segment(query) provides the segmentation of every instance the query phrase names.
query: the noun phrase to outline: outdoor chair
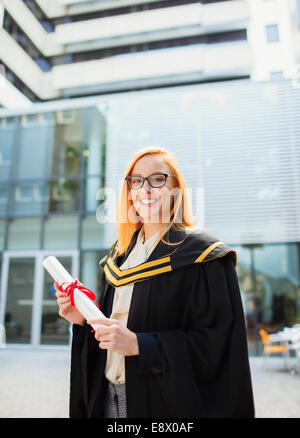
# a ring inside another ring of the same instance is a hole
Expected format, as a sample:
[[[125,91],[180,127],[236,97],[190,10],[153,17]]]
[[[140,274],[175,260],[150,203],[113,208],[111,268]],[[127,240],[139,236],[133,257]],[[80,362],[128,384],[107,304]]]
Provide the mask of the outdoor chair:
[[[276,340],[272,340],[268,333],[264,329],[260,329],[259,332],[263,346],[263,357],[266,358],[270,357],[272,355],[279,354],[283,355],[284,359],[285,368],[287,368],[287,358],[289,354],[289,350],[286,344],[285,346],[281,341]]]

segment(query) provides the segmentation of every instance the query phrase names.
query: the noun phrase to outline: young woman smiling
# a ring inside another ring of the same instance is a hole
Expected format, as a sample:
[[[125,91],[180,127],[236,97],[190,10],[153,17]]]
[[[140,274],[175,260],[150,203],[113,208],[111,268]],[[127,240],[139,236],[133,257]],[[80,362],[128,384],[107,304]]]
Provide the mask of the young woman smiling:
[[[175,155],[160,146],[138,151],[127,167],[117,207],[118,238],[104,258],[99,263],[103,271],[99,300],[100,308],[107,318],[87,322],[60,291],[56,292],[61,315],[73,323],[70,408],[70,417],[132,418],[187,417],[254,417],[254,408],[243,311],[236,271],[237,253],[214,236],[194,228],[192,213],[186,194],[186,186]],[[90,324],[96,322],[100,327],[92,334]]]

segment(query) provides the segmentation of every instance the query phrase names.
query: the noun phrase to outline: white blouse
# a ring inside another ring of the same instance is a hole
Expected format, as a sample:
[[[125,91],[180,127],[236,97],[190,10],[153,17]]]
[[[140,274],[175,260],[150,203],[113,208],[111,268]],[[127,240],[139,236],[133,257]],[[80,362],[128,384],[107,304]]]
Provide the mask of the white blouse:
[[[130,269],[146,261],[154,249],[154,245],[159,235],[159,231],[150,238],[143,244],[144,234],[144,230],[142,226],[138,235],[136,243],[134,247],[127,258],[121,266],[120,269]],[[128,315],[134,284],[114,288],[115,290],[112,311],[110,318],[119,320],[123,327],[127,326]],[[117,353],[107,350],[107,358],[105,372],[106,379],[115,384],[120,384],[125,383],[125,357]]]

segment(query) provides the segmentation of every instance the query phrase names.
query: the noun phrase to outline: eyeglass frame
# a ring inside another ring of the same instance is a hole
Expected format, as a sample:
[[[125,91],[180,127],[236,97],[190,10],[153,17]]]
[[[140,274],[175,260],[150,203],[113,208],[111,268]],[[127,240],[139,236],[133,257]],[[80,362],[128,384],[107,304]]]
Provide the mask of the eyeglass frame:
[[[132,190],[138,190],[142,188],[144,185],[146,179],[150,187],[155,188],[159,188],[164,187],[167,181],[167,178],[170,176],[176,177],[175,175],[161,172],[156,173],[156,172],[146,177],[144,177],[140,175],[137,175],[135,176],[143,179],[142,185],[138,188],[133,188],[129,186],[128,182],[128,178],[133,176],[135,175],[130,175],[125,178],[125,180],[127,183],[128,187]],[[152,186],[149,180],[150,177],[154,175],[164,175],[166,178],[163,185],[156,187]]]

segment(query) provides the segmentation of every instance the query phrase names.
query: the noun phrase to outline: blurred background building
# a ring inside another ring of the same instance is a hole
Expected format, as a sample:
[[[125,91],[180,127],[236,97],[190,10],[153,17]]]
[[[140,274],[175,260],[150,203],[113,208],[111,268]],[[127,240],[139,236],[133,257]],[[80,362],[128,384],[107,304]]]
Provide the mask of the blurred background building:
[[[300,0],[232,0],[224,1],[166,0],[0,0],[0,184],[1,324],[5,325],[8,344],[31,346],[69,345],[69,325],[58,315],[51,279],[42,268],[41,261],[46,255],[56,255],[68,269],[90,289],[97,291],[102,273],[97,264],[117,237],[114,212],[109,210],[110,222],[100,223],[99,214],[104,212],[105,203],[99,197],[98,189],[109,188],[118,196],[120,182],[130,159],[139,148],[147,145],[160,144],[176,153],[188,187],[197,226],[202,226],[238,251],[238,273],[247,323],[250,352],[258,354],[258,328],[264,327],[271,331],[300,321]]]

